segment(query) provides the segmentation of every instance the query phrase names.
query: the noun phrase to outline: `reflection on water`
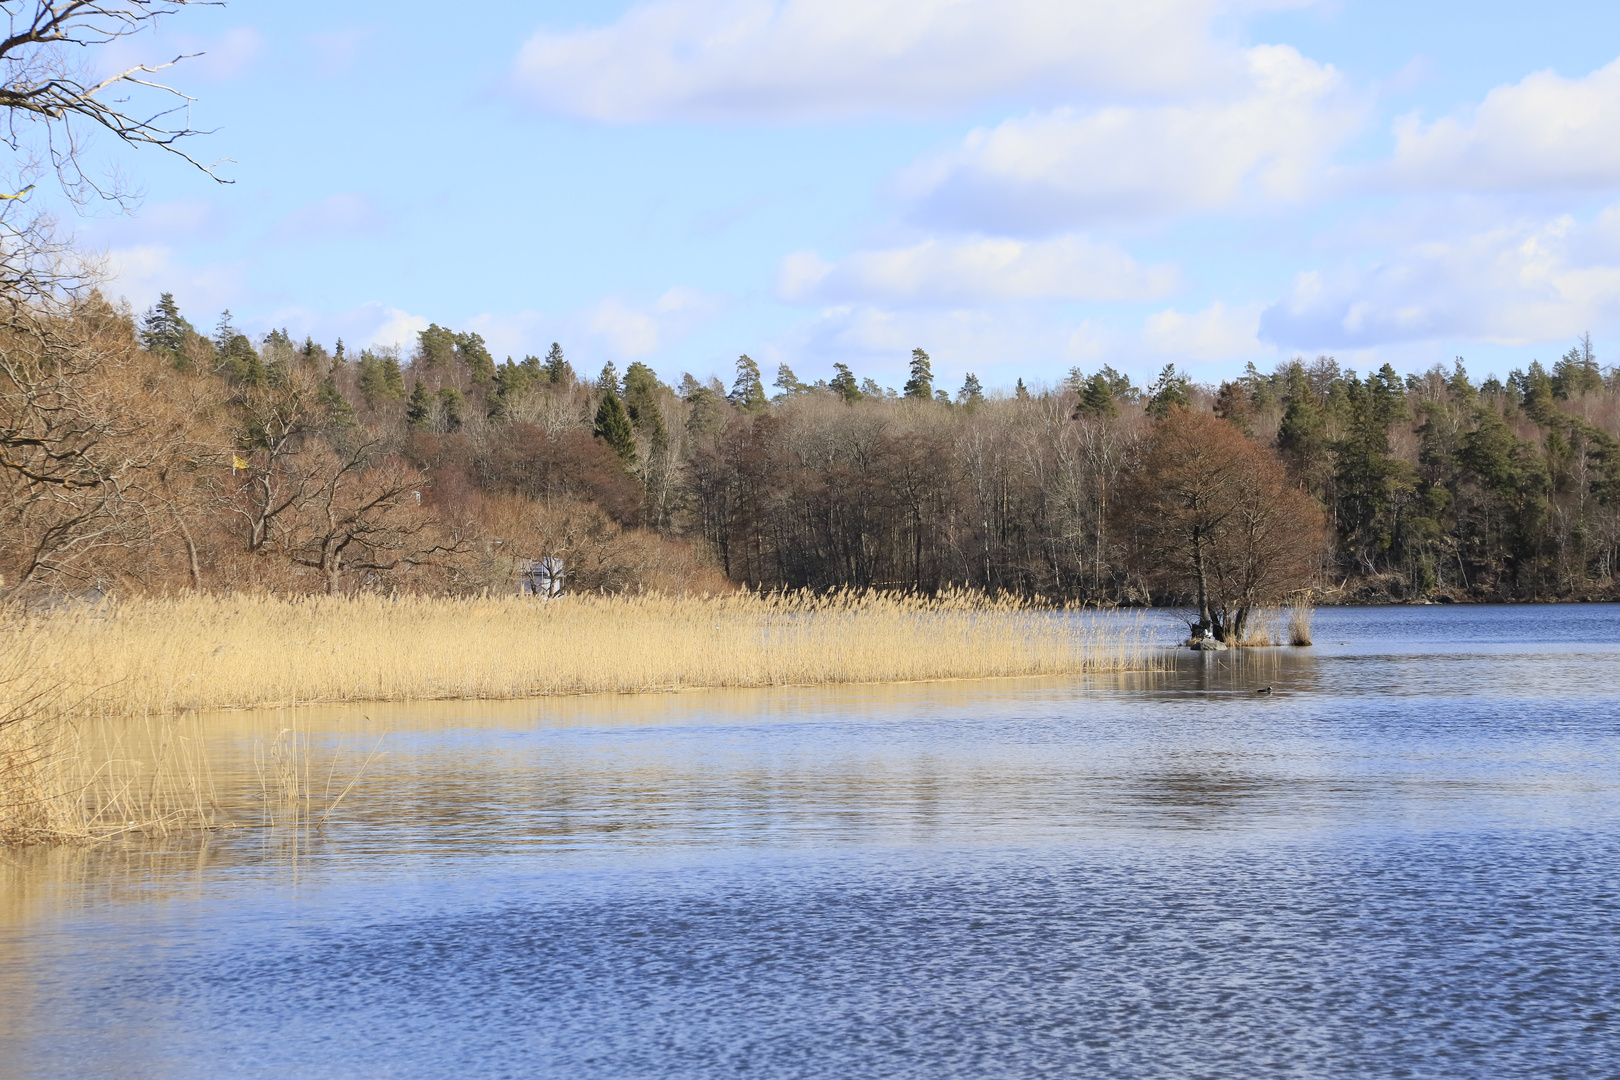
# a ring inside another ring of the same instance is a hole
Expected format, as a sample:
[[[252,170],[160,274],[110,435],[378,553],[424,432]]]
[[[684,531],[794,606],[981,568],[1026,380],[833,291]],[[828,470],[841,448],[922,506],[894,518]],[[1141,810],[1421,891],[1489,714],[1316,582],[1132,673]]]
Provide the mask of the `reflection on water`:
[[[1619,880],[1620,610],[1599,605],[1555,608],[1410,608],[1319,612],[1316,648],[1180,656],[1173,671],[1128,676],[362,707],[208,717],[204,726],[225,816],[247,826],[198,842],[7,853],[0,868],[0,1075],[21,1077],[938,1076],[1591,1076],[1620,1074],[1611,1004],[1620,990]],[[309,738],[311,788],[340,791],[375,747],[381,749],[324,830],[267,828],[253,752],[291,725]]]

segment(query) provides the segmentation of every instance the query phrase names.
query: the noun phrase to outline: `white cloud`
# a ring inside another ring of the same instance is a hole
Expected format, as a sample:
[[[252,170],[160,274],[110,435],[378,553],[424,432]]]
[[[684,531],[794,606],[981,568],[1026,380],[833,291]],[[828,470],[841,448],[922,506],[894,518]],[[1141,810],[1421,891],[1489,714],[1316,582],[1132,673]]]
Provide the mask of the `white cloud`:
[[[1045,241],[1024,241],[1003,238],[931,239],[909,247],[859,252],[831,265],[812,252],[797,253],[782,260],[777,293],[788,301],[954,304],[1015,299],[1126,300],[1162,295],[1175,286],[1175,271],[1165,266],[1143,267],[1118,246],[1072,235]]]
[[[1546,222],[1515,222],[1471,233],[1411,244],[1380,263],[1298,274],[1289,293],[1262,314],[1260,337],[1278,344],[1304,348],[1365,348],[1412,341],[1455,339],[1514,344],[1574,336],[1586,329],[1613,326],[1620,318],[1620,207],[1612,207],[1593,222],[1583,224],[1566,215]]]
[[[1154,216],[1231,207],[1249,198],[1295,200],[1311,192],[1327,159],[1361,126],[1365,112],[1335,68],[1312,61],[1288,46],[1258,46],[1247,51],[1247,80],[1242,93],[1175,104],[1044,111],[971,132],[957,149],[913,165],[898,178],[900,194],[919,203],[919,216],[967,228],[1018,232],[1063,228],[1104,219]]]
[[[724,306],[723,298],[684,287],[673,287],[649,304],[635,304],[620,296],[609,296],[587,309],[571,321],[606,347],[616,358],[630,360],[646,357],[657,352],[671,341],[687,334],[716,315]]]
[[[541,31],[524,43],[510,77],[515,90],[541,107],[576,116],[617,122],[663,119],[808,119],[879,113],[919,113],[1014,95],[1050,100],[1099,92],[1156,98],[1232,76],[1240,69],[1230,48],[1210,34],[1210,20],[1228,11],[1299,5],[1310,0],[1234,3],[1223,0],[656,0],[636,5],[610,26],[563,32]]]
[[[1523,190],[1620,186],[1620,59],[1581,79],[1566,79],[1549,70],[1531,75],[1516,84],[1494,88],[1474,109],[1445,117],[1425,126],[1416,114],[1401,117],[1395,124],[1396,148],[1385,172],[1401,185],[1470,190]]]
[[[106,252],[104,293],[127,297],[138,310],[155,303],[163,292],[172,292],[180,309],[200,325],[209,319],[203,314],[221,311],[246,291],[246,267],[242,262],[193,265],[177,261],[173,249],[160,243],[111,248]]]
[[[1144,344],[1155,353],[1197,361],[1218,361],[1269,354],[1273,348],[1261,342],[1258,335],[1263,305],[1255,304],[1230,309],[1218,301],[1203,310],[1186,314],[1170,309],[1148,316],[1143,333]]]

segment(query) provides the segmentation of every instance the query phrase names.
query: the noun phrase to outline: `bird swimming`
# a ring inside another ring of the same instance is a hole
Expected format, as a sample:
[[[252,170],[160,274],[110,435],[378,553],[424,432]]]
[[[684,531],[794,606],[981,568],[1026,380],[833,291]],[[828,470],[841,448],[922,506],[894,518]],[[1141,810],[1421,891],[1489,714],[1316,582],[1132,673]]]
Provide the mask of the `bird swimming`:
[[[1255,693],[1266,695],[1270,694],[1274,691],[1270,685],[1259,689]]]

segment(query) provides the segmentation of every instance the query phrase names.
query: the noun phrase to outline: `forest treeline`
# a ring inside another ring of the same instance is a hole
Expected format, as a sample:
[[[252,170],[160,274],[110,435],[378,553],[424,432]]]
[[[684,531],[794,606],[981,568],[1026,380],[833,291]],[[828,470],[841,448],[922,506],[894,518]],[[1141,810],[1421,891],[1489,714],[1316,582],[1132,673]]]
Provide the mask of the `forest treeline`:
[[[1620,378],[1599,366],[1586,339],[1556,361],[1475,384],[1461,362],[1401,376],[1389,366],[1361,375],[1324,356],[1204,387],[1170,366],[1145,388],[1110,368],[1074,372],[1060,385],[989,395],[971,374],[955,394],[935,385],[930,358],[919,348],[898,391],[834,365],[829,377],[808,383],[783,365],[770,380],[744,355],[729,385],[690,376],[671,386],[641,362],[584,376],[555,344],[547,356],[497,361],[479,335],[430,325],[405,353],[241,333],[226,312],[211,329],[195,327],[168,297],[140,317],[92,295],[52,315],[12,321],[0,342],[1,568],[6,592],[210,589],[510,591],[520,559],[563,556],[574,589],[870,588],[933,591],[955,586],[1085,602],[1186,603],[1207,585],[1243,606],[1310,585],[1345,598],[1548,598],[1614,595],[1620,546]]]

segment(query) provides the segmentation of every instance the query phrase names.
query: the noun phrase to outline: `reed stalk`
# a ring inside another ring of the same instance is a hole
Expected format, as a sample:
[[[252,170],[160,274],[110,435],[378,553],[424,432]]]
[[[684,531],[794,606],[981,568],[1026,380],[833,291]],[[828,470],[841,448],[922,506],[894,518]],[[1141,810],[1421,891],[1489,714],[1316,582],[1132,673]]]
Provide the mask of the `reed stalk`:
[[[1288,608],[1288,635],[1289,643],[1294,646],[1312,646],[1312,623],[1315,609],[1309,591],[1302,591],[1295,594]]]

